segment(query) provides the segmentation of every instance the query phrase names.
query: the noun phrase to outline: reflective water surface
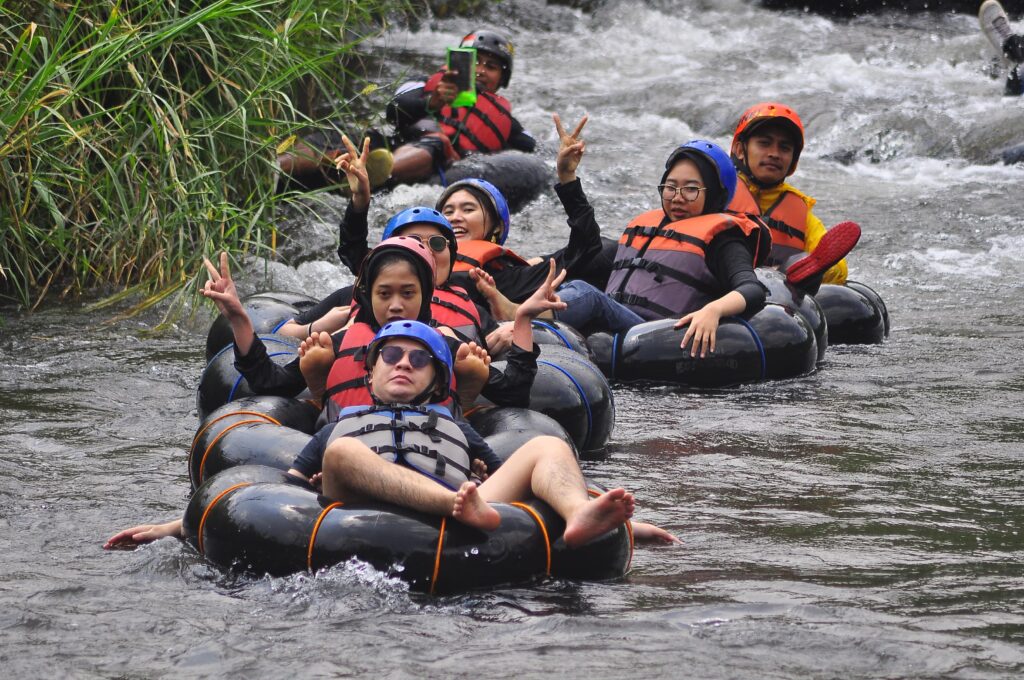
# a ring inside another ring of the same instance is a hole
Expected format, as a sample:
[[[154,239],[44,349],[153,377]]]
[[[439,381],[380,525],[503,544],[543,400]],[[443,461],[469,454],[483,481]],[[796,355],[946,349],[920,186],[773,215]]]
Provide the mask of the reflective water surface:
[[[113,323],[69,305],[6,321],[0,332],[0,526],[0,663],[10,677],[332,676],[353,675],[607,676],[619,673],[721,677],[1016,677],[1024,668],[1024,463],[1024,296],[1018,272],[1024,237],[1020,216],[1023,167],[993,164],[1000,148],[1024,141],[1024,102],[1001,97],[1002,83],[988,76],[992,56],[970,15],[886,15],[845,23],[800,13],[770,13],[736,0],[703,0],[697,3],[611,2],[592,16],[534,1],[497,4],[491,23],[512,27],[518,50],[510,94],[517,115],[553,157],[552,110],[571,121],[589,112],[588,151],[579,174],[608,235],[651,206],[665,156],[674,145],[700,135],[726,144],[740,110],[759,99],[782,99],[801,112],[809,133],[796,184],[820,200],[816,213],[828,224],[855,218],[865,233],[851,261],[851,277],[875,287],[888,303],[894,329],[884,346],[830,348],[818,372],[799,379],[703,393],[641,387],[616,387],[618,420],[607,460],[585,464],[592,477],[637,491],[641,516],[683,536],[685,546],[639,550],[629,577],[612,583],[540,582],[532,586],[430,600],[357,564],[281,579],[226,576],[172,539],[130,553],[101,551],[102,540],[122,526],[179,515],[188,489],[185,454],[196,425],[194,389],[201,371],[208,312],[154,337],[157,315]],[[267,285],[322,294],[347,281],[334,257],[335,198],[318,215],[288,222],[287,253],[297,265],[258,265],[241,280],[247,292]],[[447,19],[411,32],[396,30],[374,44],[385,80],[432,64],[468,27]],[[556,198],[549,192],[514,218],[511,246],[528,255],[547,252],[565,241],[567,229]],[[407,186],[375,201],[373,224],[379,229],[392,208],[433,200],[437,189]]]

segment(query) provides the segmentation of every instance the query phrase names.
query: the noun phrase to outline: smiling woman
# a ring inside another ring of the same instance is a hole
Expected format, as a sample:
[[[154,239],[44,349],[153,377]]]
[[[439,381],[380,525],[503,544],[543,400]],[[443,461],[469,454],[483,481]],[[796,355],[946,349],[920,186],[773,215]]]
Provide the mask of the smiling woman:
[[[362,79],[346,69],[346,57],[388,14],[410,8],[405,0],[378,0],[356,3],[339,0],[219,0],[204,3],[144,0],[130,3],[8,3],[0,8],[0,43],[9,57],[0,73],[0,222],[11,227],[0,230],[0,296],[26,306],[37,304],[47,293],[76,294],[94,285],[110,285],[148,293],[180,287],[211,243],[232,250],[273,247],[275,239],[270,210],[284,197],[275,195],[275,145],[311,120],[309,93],[319,93],[333,101],[354,101],[350,90],[362,87]]]

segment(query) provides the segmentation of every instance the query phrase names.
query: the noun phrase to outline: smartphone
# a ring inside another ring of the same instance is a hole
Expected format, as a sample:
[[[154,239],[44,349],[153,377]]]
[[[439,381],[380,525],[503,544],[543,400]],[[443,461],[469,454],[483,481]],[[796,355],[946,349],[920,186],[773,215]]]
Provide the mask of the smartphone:
[[[447,66],[450,71],[456,71],[455,81],[459,92],[450,106],[455,107],[467,107],[475,105],[477,99],[476,90],[476,48],[447,48]]]

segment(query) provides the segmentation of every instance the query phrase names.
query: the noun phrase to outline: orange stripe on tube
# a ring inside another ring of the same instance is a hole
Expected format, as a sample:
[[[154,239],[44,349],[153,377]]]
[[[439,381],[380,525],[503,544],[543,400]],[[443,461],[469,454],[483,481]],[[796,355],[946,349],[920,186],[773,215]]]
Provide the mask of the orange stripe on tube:
[[[545,574],[550,576],[551,572],[552,553],[550,537],[545,524],[539,514],[531,507],[525,504],[513,501],[512,505],[526,511],[536,522],[540,528],[544,539],[546,551],[546,561]]]
[[[209,454],[220,439],[233,429],[242,425],[264,422],[263,420],[255,419],[250,419],[237,422],[232,424],[226,428],[214,438],[204,452],[201,459],[198,472],[200,479],[194,481],[197,487],[205,480],[205,463]]]
[[[277,425],[282,425],[279,421],[263,413],[252,411],[236,411],[224,414],[206,423],[194,436],[191,448],[193,448],[201,436],[211,427],[216,423],[226,418],[241,415],[249,415],[258,417]]]
[[[226,489],[216,496],[207,506],[202,515],[198,529],[198,548],[200,553],[204,555],[204,541],[203,537],[205,528],[205,523],[210,512],[217,503],[225,496],[236,489],[252,485],[252,482],[244,482],[232,486]]]
[[[436,551],[435,562],[431,580],[430,591],[430,595],[434,594],[440,567],[444,535],[445,535],[447,517],[442,517]]]
[[[340,502],[333,502],[324,509],[319,516],[312,530],[308,546],[307,555],[307,569],[311,571],[312,557],[316,538],[320,527],[329,512],[336,508],[344,505]]]

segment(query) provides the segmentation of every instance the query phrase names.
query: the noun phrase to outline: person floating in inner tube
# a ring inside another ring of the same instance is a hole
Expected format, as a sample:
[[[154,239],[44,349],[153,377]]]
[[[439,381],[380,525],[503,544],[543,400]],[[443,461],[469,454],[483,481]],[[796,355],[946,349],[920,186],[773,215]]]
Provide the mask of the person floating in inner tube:
[[[1013,32],[1006,13],[1001,4],[996,0],[985,0],[979,7],[979,21],[982,31],[994,48],[1008,71],[1004,91],[1006,96],[1021,96],[1024,92],[1024,82],[1021,78],[1020,67],[1024,60],[1024,35]]]
[[[406,320],[386,323],[371,340],[364,358],[372,404],[343,409],[338,420],[321,429],[295,459],[289,473],[322,487],[325,496],[345,502],[382,501],[428,513],[446,516],[484,530],[496,530],[501,518],[489,503],[524,501],[533,495],[549,504],[567,522],[563,537],[569,547],[578,547],[631,519],[635,504],[632,494],[619,487],[592,500],[571,448],[559,438],[544,436],[529,440],[503,463],[480,438],[466,438],[467,429],[443,405],[448,399],[453,360],[448,344],[430,327],[418,321]],[[168,536],[182,537],[182,519],[160,524],[141,525],[115,533],[103,546],[108,549],[130,547]],[[634,538],[641,541],[679,542],[673,534],[648,523],[632,522]]]
[[[587,334],[600,331],[619,333],[645,321],[681,316],[676,327],[688,326],[679,346],[690,348],[691,356],[704,356],[713,349],[721,316],[756,313],[764,306],[767,292],[752,270],[768,253],[771,242],[767,227],[755,216],[723,212],[736,190],[737,175],[730,158],[719,146],[705,140],[693,140],[675,149],[666,161],[664,174],[657,187],[662,207],[635,217],[620,238],[605,292],[582,280],[567,281],[557,292],[567,307],[553,316]],[[586,230],[601,233],[576,173],[586,145],[579,137],[582,121],[571,136],[565,132],[556,113],[555,122],[563,145],[556,165],[559,182],[555,189],[572,224],[591,224]]]
[[[602,284],[608,277],[608,264],[600,265],[603,245],[600,233],[593,222],[570,223],[570,235],[566,247],[539,261],[530,263],[504,245],[510,233],[511,220],[508,203],[498,188],[486,180],[471,178],[452,183],[440,195],[434,206],[451,224],[458,243],[451,283],[463,287],[478,305],[496,306],[494,289],[513,302],[520,302],[532,295],[547,278],[548,270],[547,260],[553,258],[560,270],[566,270],[568,278],[578,278]],[[366,149],[360,151],[347,139],[348,153],[339,158],[339,167],[347,176],[352,192],[352,199],[339,226],[339,259],[354,272],[367,251],[370,187],[365,169]],[[485,293],[478,290],[477,282],[492,279],[494,284]],[[512,320],[515,313],[505,306],[499,319]],[[564,143],[559,158],[568,153],[565,148],[575,143],[574,139]],[[491,277],[485,278],[480,270]]]
[[[451,107],[458,93],[454,75],[445,69],[438,71],[425,82],[410,82],[401,86],[387,107],[386,118],[395,128],[393,165],[390,178],[396,183],[412,183],[426,179],[439,170],[443,172],[452,162],[473,153],[492,153],[506,149],[533,152],[537,142],[512,115],[510,102],[496,92],[509,84],[514,62],[514,46],[507,36],[497,31],[482,29],[467,34],[460,42],[460,47],[476,48],[476,80],[477,102],[471,106]]]
[[[737,169],[740,181],[729,207],[731,211],[759,215],[771,230],[772,242],[771,250],[764,264],[784,269],[790,282],[813,294],[824,283],[842,285],[846,282],[848,269],[844,257],[855,245],[860,236],[860,227],[852,222],[843,222],[828,230],[812,211],[816,201],[787,183],[786,178],[795,173],[805,140],[803,124],[796,112],[786,105],[772,102],[763,102],[750,107],[742,114],[735,130],[731,146],[731,157]]]
[[[327,389],[330,403],[342,406],[367,402],[368,396],[360,379],[365,375],[358,366],[349,366],[351,357],[360,352],[380,326],[392,320],[409,318],[430,322],[435,260],[431,250],[418,238],[407,236],[387,239],[366,256],[356,282],[354,298],[356,305],[353,319],[348,318],[350,310],[339,308],[306,327],[309,335],[299,347],[299,358],[284,366],[277,365],[269,357],[264,343],[254,334],[251,322],[241,303],[228,269],[226,255],[222,255],[220,271],[207,262],[210,278],[202,293],[213,300],[231,325],[235,341],[235,366],[256,393],[295,397],[308,387],[316,399]],[[479,392],[498,405],[527,406],[536,368],[537,349],[533,346],[530,307],[514,327],[512,341],[521,351],[510,353],[504,372],[488,365],[490,360],[485,350],[474,343],[465,343],[454,337],[449,338],[455,357],[460,399],[470,404]],[[303,359],[308,350],[332,347],[339,357],[340,364],[323,366]],[[542,306],[557,303],[544,296],[550,291],[540,290],[537,303]],[[324,332],[328,326],[342,329],[332,333]]]

